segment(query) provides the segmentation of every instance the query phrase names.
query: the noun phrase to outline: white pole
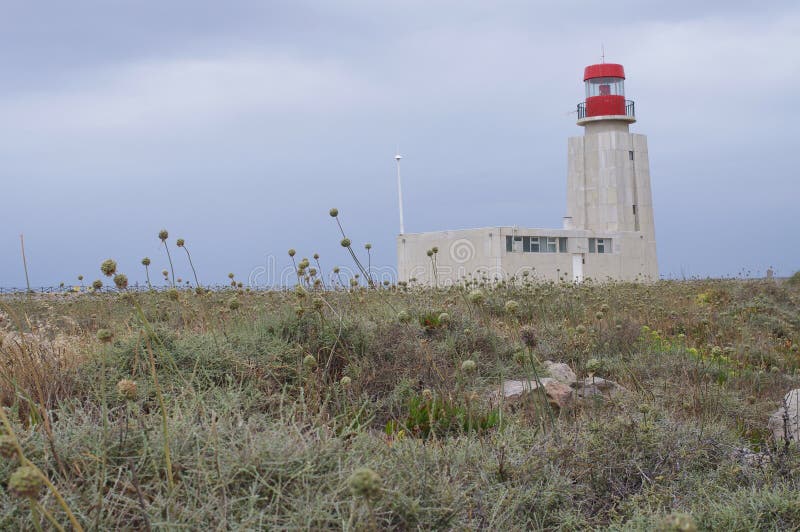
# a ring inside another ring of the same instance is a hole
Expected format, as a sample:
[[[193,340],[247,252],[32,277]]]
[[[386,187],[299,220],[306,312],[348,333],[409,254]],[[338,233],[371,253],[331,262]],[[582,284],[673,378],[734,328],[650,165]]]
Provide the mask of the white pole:
[[[398,152],[395,157],[397,168],[397,177],[398,195],[399,207],[400,229],[400,234],[404,234],[404,221],[403,210],[402,189],[401,180],[400,165],[400,161],[402,157]]]

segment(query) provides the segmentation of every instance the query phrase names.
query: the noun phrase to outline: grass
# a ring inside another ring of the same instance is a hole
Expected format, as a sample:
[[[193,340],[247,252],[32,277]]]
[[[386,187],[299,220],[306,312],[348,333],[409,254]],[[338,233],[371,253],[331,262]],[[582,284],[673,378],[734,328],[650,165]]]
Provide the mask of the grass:
[[[793,529],[800,521],[800,449],[776,444],[766,424],[788,390],[800,386],[800,289],[797,283],[749,280],[711,280],[633,284],[537,284],[523,281],[439,289],[394,287],[326,290],[309,281],[305,290],[254,292],[241,289],[110,294],[90,293],[0,299],[0,397],[18,448],[0,461],[0,482],[4,487],[20,465],[34,463],[48,481],[32,499],[0,488],[0,530],[48,528],[48,516],[70,530],[70,514],[85,529],[525,529],[568,530],[604,527],[619,530],[665,529],[685,517],[699,529]],[[534,408],[511,408],[495,397],[503,380],[544,376],[543,360],[567,362],[582,379],[590,373],[620,383],[629,393],[583,402],[562,411],[551,410],[534,396]],[[369,491],[352,487],[359,474],[371,481]],[[744,452],[763,453],[760,464],[741,459]],[[137,384],[122,394],[116,386],[123,379]],[[108,344],[97,338],[100,329],[114,332]]]

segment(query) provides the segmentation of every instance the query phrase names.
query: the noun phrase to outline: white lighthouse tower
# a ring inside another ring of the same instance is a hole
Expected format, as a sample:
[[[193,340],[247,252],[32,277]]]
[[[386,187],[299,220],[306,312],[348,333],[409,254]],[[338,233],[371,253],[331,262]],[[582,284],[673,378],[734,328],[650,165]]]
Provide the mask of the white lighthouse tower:
[[[584,136],[569,138],[568,146],[567,217],[573,228],[593,233],[616,233],[610,243],[622,257],[620,278],[631,278],[634,271],[641,276],[653,280],[658,278],[654,221],[646,135],[629,133],[629,125],[636,121],[634,102],[625,98],[624,85],[625,75],[623,66],[619,64],[602,63],[588,66],[584,71],[586,98],[578,107],[578,125],[584,126]],[[603,238],[589,238],[587,251],[581,250],[583,263],[587,253],[596,253],[598,240],[606,244]]]

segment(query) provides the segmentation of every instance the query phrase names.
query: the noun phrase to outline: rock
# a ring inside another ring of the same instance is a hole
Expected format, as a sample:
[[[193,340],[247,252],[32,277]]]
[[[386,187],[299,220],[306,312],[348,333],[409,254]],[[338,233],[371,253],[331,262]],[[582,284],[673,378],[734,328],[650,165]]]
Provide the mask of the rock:
[[[567,364],[550,361],[544,361],[544,365],[550,376],[558,381],[569,384],[571,384],[577,381],[577,376]]]
[[[769,463],[773,460],[767,452],[755,452],[746,448],[738,448],[731,452],[731,457],[732,459],[739,462],[743,465],[751,467],[760,467]]]
[[[785,395],[782,406],[769,418],[768,426],[771,431],[776,442],[786,442],[788,437],[788,442],[796,442],[800,441],[800,389],[793,389]]]
[[[544,377],[539,380],[548,399],[548,403],[561,409],[566,408],[571,405],[574,399],[574,390],[568,385],[553,378]],[[528,393],[537,390],[539,386],[535,380],[509,380],[503,382],[502,391],[502,395],[507,401],[516,402],[524,397]]]

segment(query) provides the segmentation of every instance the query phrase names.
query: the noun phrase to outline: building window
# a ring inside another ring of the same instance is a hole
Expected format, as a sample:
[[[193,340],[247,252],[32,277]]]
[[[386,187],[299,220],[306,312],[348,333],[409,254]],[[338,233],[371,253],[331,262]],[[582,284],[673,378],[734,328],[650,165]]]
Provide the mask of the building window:
[[[506,239],[506,252],[543,253],[567,253],[567,237],[512,236],[507,234]]]
[[[629,160],[633,161],[634,159],[634,152],[635,151],[631,150],[629,152]]]
[[[612,253],[611,243],[611,239],[607,238],[589,238],[589,253]]]

